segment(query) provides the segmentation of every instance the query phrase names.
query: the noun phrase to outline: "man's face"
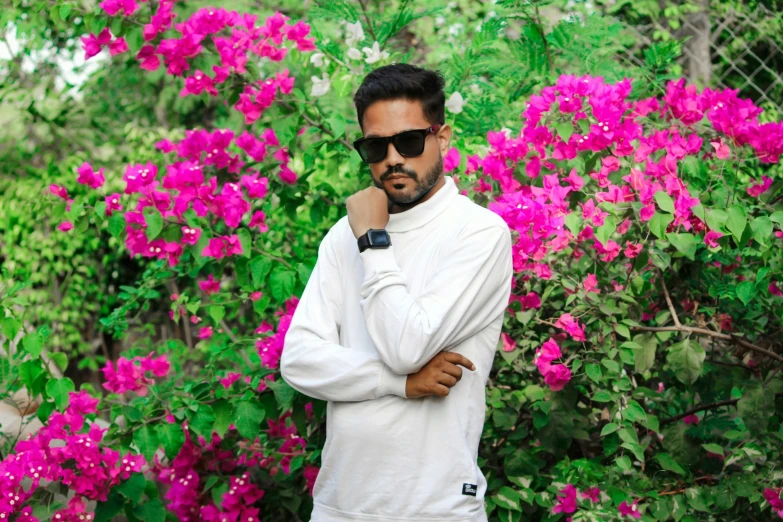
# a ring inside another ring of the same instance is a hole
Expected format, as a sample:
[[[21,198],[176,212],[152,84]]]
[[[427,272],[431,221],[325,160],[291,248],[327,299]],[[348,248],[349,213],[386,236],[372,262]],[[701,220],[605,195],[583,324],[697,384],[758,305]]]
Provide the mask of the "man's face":
[[[387,154],[382,161],[370,164],[370,169],[375,186],[384,190],[391,202],[397,205],[406,205],[417,201],[439,181],[443,173],[443,156],[447,153],[452,129],[444,124],[438,132],[427,136],[423,153],[416,157],[401,156],[392,143],[388,143]],[[365,110],[363,117],[364,137],[385,137],[409,130],[429,128],[431,124],[425,117],[420,102],[401,99],[376,101]]]

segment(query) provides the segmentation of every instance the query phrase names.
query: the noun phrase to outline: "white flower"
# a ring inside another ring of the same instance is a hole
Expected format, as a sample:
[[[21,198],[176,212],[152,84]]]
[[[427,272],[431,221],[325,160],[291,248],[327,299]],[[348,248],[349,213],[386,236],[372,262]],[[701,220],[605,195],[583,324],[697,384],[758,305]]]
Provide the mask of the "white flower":
[[[347,57],[353,60],[361,60],[363,57],[361,52],[357,49],[352,47],[353,48],[348,49],[347,54],[346,52]]]
[[[310,63],[314,64],[317,67],[323,67],[324,63],[324,54],[319,52],[316,52],[311,55],[310,59]]]
[[[453,9],[457,7],[457,2],[453,1],[450,1],[447,6],[447,10],[449,10]]]
[[[462,109],[465,103],[461,94],[456,90],[448,99],[445,103],[445,107],[451,112],[456,114],[462,112]]]
[[[464,27],[465,26],[461,23],[456,23],[450,26],[449,27],[449,34],[453,36],[458,36]]]
[[[372,48],[365,47],[361,50],[368,56],[365,59],[365,63],[372,64],[389,57],[389,53],[385,51],[381,52],[379,42],[375,41]]]
[[[362,26],[360,21],[356,21],[354,24],[346,23],[345,30],[346,28],[346,42],[349,47],[354,47],[356,43],[363,41],[365,37]]]
[[[439,27],[443,25],[446,21],[446,20],[442,15],[441,17],[440,15],[435,18],[434,23],[435,27]]]
[[[329,91],[330,87],[330,81],[328,76],[324,75],[323,79],[319,78],[316,76],[312,76],[311,80],[313,84],[311,91],[311,96],[321,96],[325,94]]]
[[[478,84],[474,83],[470,85],[471,92],[476,95],[480,95],[482,93],[482,89],[481,88]]]

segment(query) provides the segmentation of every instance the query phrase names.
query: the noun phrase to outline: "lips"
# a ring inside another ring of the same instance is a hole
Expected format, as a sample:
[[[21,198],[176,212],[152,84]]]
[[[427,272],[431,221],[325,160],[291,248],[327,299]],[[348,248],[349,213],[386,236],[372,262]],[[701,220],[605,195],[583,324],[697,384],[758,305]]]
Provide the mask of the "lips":
[[[406,176],[392,176],[387,178],[387,181],[391,181],[404,179],[408,179],[408,177]]]

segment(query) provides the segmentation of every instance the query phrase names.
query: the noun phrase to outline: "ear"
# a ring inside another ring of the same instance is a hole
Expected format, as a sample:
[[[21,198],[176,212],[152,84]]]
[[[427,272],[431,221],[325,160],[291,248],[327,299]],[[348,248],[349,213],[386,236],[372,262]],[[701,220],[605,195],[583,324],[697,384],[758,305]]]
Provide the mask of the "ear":
[[[444,124],[439,130],[436,136],[438,141],[438,145],[442,155],[445,156],[448,152],[452,133],[452,129],[449,124]]]

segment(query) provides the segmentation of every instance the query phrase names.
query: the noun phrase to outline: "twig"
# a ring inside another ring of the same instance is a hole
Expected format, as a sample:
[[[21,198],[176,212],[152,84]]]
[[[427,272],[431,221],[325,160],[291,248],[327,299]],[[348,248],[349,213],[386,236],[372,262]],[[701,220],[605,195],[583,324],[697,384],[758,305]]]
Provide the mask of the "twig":
[[[365,20],[367,24],[370,34],[374,40],[372,41],[377,41],[377,37],[367,11],[366,6],[366,0],[359,0]]]
[[[661,282],[665,298],[666,301],[674,322],[677,327],[682,327],[672,302],[666,285],[664,279],[663,273],[660,271]]]
[[[713,331],[703,328],[685,326],[673,327],[654,327],[638,326],[629,328],[633,331],[648,332],[673,332],[694,333],[709,336],[728,341],[732,341],[744,347],[765,355],[780,362],[783,362],[783,357],[773,352],[750,343],[736,336]]]
[[[660,421],[660,426],[672,423],[680,420],[692,414],[698,413],[698,412],[716,408],[723,406],[728,406],[736,404],[741,399],[732,399],[710,404],[703,405],[690,409],[685,412],[670,418],[665,419]],[[779,392],[775,394],[776,397],[783,396],[783,392]]]

